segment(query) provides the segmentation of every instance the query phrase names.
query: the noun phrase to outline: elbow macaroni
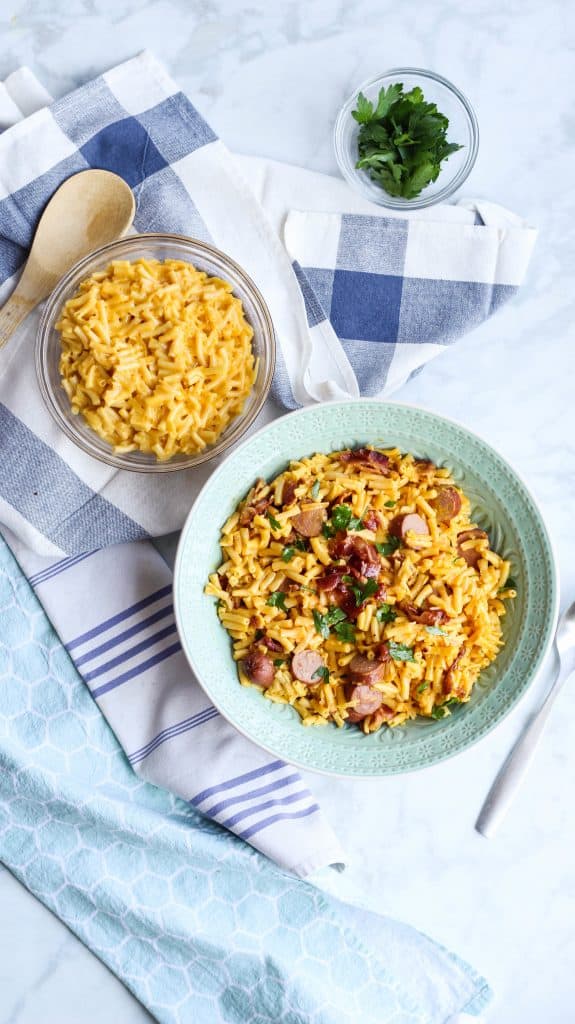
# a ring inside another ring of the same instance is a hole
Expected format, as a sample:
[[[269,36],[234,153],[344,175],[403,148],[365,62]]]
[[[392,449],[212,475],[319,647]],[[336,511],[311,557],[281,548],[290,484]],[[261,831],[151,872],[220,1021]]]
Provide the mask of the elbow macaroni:
[[[61,337],[60,374],[74,414],[80,413],[90,427],[119,453],[138,450],[165,460],[177,454],[195,454],[216,441],[230,421],[239,414],[254,383],[257,367],[252,348],[253,331],[245,318],[243,307],[227,281],[209,276],[186,261],[141,259],[134,262],[117,261],[83,281],[77,292],[64,306],[57,327]]]

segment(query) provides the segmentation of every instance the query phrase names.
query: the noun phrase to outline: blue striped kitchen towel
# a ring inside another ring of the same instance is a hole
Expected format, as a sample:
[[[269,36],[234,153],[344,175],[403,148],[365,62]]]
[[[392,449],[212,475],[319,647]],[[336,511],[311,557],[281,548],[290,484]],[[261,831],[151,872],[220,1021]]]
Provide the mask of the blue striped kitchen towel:
[[[214,823],[204,820],[189,801],[185,802],[135,777],[28,585],[0,537],[0,856],[8,868],[124,982],[161,1024],[437,1024],[474,1022],[491,995],[485,981],[468,965],[409,926],[344,903],[285,872]],[[240,808],[236,787],[216,788],[201,798]],[[275,777],[273,768],[247,783],[253,787]]]
[[[275,325],[279,351],[274,386],[276,397],[288,408],[320,400],[389,394],[450,341],[481,322],[513,294],[523,278],[536,234],[516,217],[488,203],[433,208],[414,219],[394,218],[354,195],[343,182],[282,165],[233,158],[205,121],[150,54],[145,52],[14,125],[0,135],[0,303],[14,287],[41,212],[55,189],[70,175],[90,167],[106,168],[124,177],[135,193],[137,208],[135,230],[179,232],[213,242],[244,266],[266,297]],[[0,521],[41,555],[57,557],[171,532],[182,526],[198,474],[192,471],[161,477],[114,471],[80,452],[59,430],[43,406],[35,375],[32,342],[38,315],[30,317],[0,354]]]

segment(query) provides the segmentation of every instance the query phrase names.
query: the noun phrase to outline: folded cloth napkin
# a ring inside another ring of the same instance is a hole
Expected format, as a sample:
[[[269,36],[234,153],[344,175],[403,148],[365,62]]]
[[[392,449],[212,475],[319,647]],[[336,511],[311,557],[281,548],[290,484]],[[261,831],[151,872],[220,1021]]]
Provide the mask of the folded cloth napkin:
[[[342,183],[321,175],[307,178],[312,187],[305,193],[301,171],[235,161],[202,118],[150,54],[143,53],[7,130],[0,138],[0,302],[14,286],[43,207],[58,185],[71,174],[95,165],[120,173],[132,187],[138,204],[134,227],[139,231],[176,231],[212,241],[246,268],[268,301],[278,337],[278,365],[274,383],[275,395],[289,408],[315,400],[388,394],[457,335],[478,324],[514,292],[523,277],[536,234],[517,218],[489,204],[436,208],[413,220],[393,217],[353,195]],[[40,398],[32,356],[35,319],[32,315],[0,354],[0,521],[43,556],[74,555],[98,547],[171,532],[181,527],[198,474],[190,471],[160,477],[113,471],[78,451],[52,421]]]
[[[346,904],[285,873],[249,847],[199,815],[193,806],[136,778],[8,550],[0,538],[0,856],[8,868],[98,956],[163,1024],[241,1024],[272,1021],[276,1024],[358,1024],[460,1024],[476,1018],[491,994],[483,978],[458,958],[408,926]]]

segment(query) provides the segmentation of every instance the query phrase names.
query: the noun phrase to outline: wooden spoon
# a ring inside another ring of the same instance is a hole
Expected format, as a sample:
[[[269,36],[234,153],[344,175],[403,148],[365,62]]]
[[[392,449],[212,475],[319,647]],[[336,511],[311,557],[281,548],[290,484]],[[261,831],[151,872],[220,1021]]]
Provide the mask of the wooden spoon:
[[[131,189],[120,176],[104,170],[94,169],[77,173],[66,180],[51,197],[39,221],[26,265],[16,288],[0,311],[0,350],[32,309],[51,292],[59,280],[78,260],[89,252],[124,235],[131,226],[135,212],[135,202]]]

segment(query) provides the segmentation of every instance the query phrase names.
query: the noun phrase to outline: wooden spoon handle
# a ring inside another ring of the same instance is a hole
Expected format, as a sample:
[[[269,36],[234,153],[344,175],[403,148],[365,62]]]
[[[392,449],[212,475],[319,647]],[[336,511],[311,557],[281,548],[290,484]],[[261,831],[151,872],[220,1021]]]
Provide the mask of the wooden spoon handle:
[[[23,321],[34,307],[36,303],[32,300],[24,297],[16,291],[9,298],[0,311],[0,348],[1,350],[17,328]]]

